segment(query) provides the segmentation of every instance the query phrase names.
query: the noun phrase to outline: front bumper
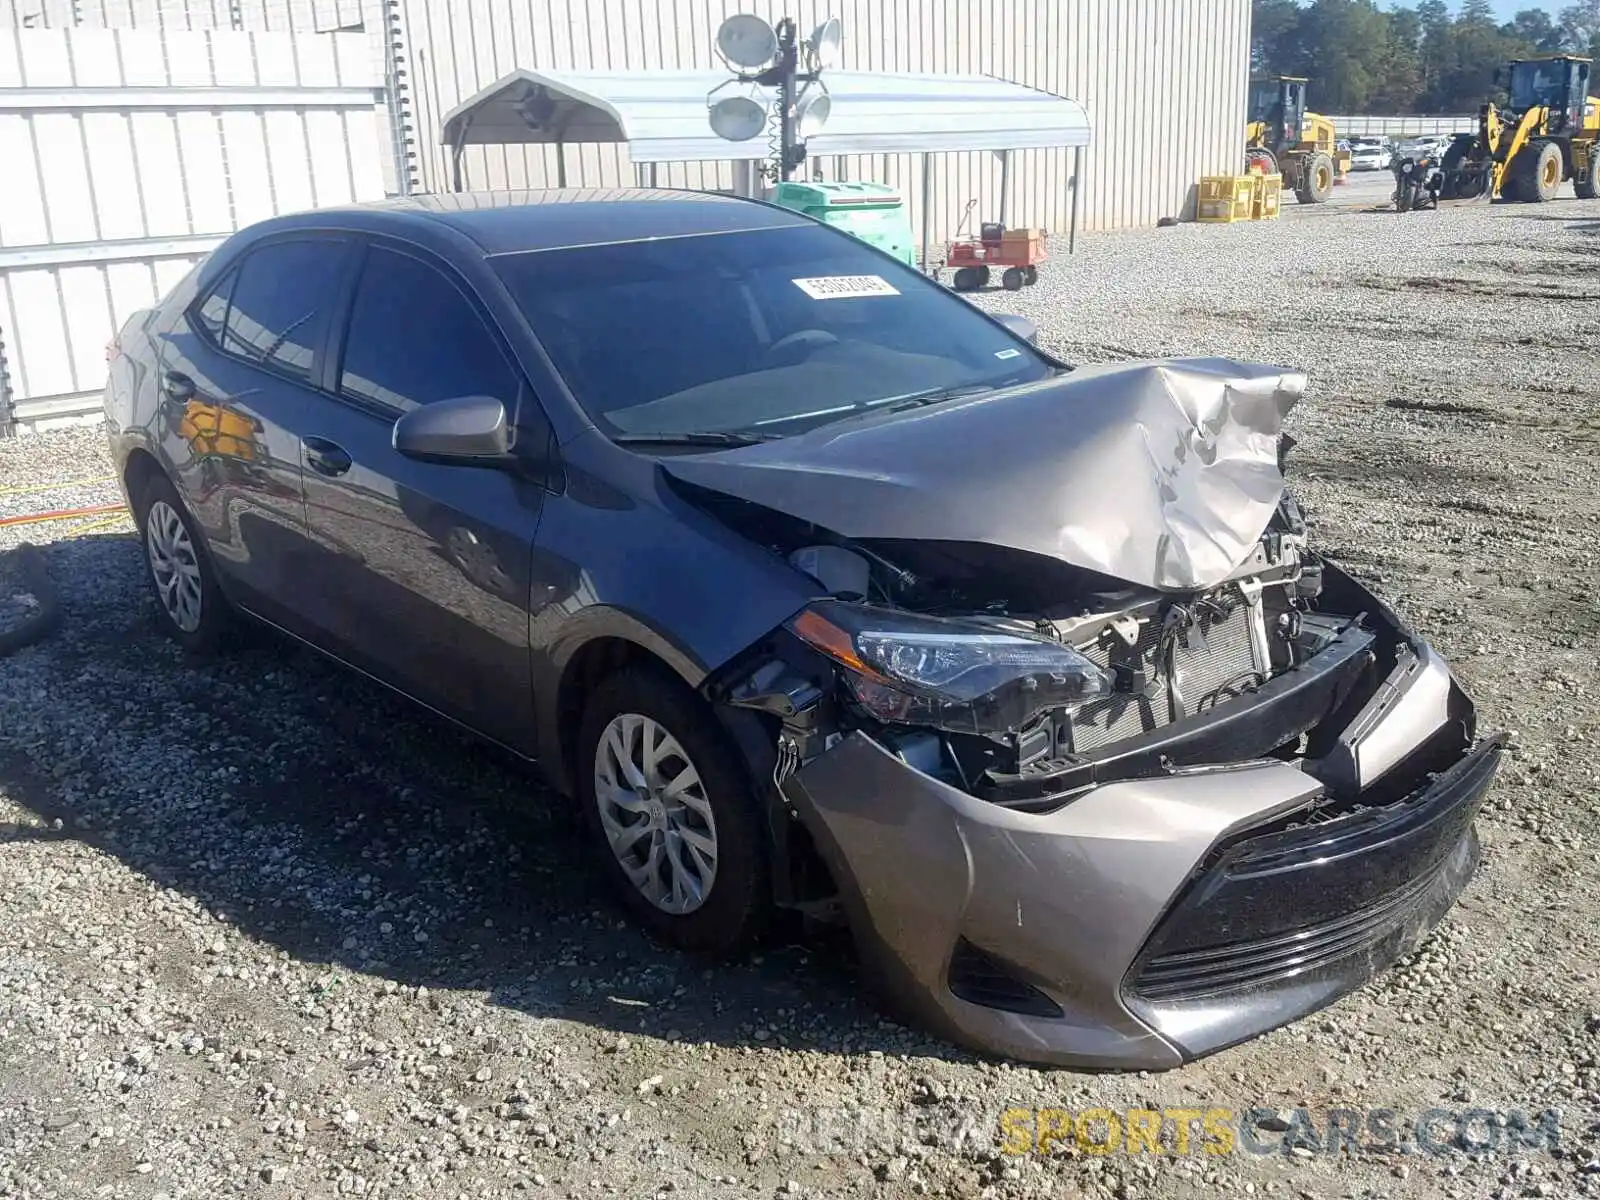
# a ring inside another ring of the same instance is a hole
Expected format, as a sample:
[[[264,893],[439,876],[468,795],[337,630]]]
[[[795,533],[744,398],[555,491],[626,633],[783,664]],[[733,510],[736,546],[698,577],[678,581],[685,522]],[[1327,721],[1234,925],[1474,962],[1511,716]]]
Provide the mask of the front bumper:
[[[1375,784],[1413,753],[1442,743],[1454,721],[1471,728],[1469,703],[1434,653],[1418,645],[1317,764],[1259,761],[1103,783],[1051,812],[1029,812],[986,802],[918,771],[865,734],[855,732],[788,778],[783,789],[831,869],[867,967],[886,999],[910,1020],[974,1050],[1040,1064],[1115,1069],[1168,1069],[1292,1021],[1357,988],[1415,946],[1449,908],[1477,866],[1477,842],[1471,825],[1502,754],[1500,738],[1482,740],[1403,794],[1387,795]],[[1320,821],[1315,810],[1329,787],[1352,782],[1374,800]]]

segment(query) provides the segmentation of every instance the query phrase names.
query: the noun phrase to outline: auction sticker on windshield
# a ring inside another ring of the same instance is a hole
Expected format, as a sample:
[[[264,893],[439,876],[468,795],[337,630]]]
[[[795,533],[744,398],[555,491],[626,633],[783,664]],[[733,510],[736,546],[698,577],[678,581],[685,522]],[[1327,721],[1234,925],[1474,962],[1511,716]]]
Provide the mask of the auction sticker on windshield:
[[[810,297],[819,300],[899,295],[898,290],[882,278],[875,275],[797,278],[791,281]]]

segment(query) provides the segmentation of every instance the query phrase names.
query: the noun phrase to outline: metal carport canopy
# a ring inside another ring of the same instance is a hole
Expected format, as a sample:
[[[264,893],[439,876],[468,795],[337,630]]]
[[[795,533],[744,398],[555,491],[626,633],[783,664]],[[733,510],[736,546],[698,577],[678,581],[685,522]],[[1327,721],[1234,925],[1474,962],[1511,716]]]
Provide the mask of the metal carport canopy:
[[[721,86],[720,96],[741,94],[728,73],[709,71],[585,71],[517,69],[447,113],[442,128],[444,143],[456,151],[467,145],[627,143],[633,163],[767,158],[772,151],[765,133],[742,143],[723,140],[709,129],[707,95]],[[809,152],[820,155],[947,152],[1085,146],[1090,142],[1090,124],[1084,107],[1071,99],[982,75],[903,74],[833,71],[822,76],[833,103],[826,129],[806,139]]]

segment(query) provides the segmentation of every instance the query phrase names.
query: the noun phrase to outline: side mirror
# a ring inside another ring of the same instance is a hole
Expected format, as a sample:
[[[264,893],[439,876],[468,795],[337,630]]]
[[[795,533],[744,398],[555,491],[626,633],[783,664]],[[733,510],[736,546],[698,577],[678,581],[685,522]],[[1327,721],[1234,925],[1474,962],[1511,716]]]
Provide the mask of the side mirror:
[[[465,396],[442,401],[420,407],[399,418],[393,428],[392,443],[396,451],[410,458],[447,464],[490,466],[506,463],[510,449],[510,434],[505,407],[500,400],[486,396]]]
[[[996,319],[1015,335],[1030,344],[1036,344],[1037,334],[1037,327],[1033,322],[1022,316],[1014,314],[994,314]]]

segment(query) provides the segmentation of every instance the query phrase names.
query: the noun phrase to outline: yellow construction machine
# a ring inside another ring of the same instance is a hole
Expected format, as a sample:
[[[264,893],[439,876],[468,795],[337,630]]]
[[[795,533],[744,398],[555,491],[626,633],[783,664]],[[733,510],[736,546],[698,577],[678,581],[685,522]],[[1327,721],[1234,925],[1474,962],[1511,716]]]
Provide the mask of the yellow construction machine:
[[[1592,61],[1564,54],[1539,58],[1513,61],[1496,79],[1508,89],[1508,104],[1502,110],[1491,102],[1482,105],[1477,132],[1456,134],[1443,157],[1440,199],[1448,201],[1501,199],[1537,203],[1553,199],[1564,181],[1572,179],[1577,197],[1593,200],[1600,192],[1600,102],[1592,92]]]
[[[1246,139],[1246,169],[1282,175],[1285,189],[1292,189],[1300,203],[1321,203],[1329,199],[1336,181],[1349,174],[1351,152],[1339,149],[1335,126],[1329,118],[1306,110],[1306,78],[1279,75],[1251,80],[1248,93]]]

